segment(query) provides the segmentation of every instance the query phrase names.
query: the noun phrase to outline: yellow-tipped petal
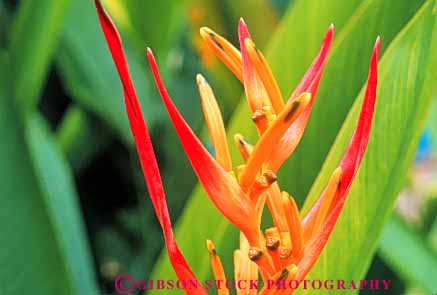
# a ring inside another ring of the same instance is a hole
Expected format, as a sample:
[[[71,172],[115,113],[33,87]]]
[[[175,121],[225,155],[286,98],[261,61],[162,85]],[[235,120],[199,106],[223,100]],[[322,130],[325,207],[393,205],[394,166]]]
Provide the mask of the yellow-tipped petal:
[[[226,134],[222,118],[216,99],[210,86],[206,80],[202,75],[198,74],[197,77],[197,82],[201,100],[202,107],[208,129],[214,149],[216,159],[225,170],[226,171],[232,171],[232,164],[227,142]]]
[[[276,80],[265,58],[261,52],[257,49],[254,43],[251,39],[247,38],[245,40],[245,45],[250,59],[263,84],[268,95],[270,99],[272,105],[276,113],[279,114],[284,106],[284,100],[283,98]]]
[[[219,257],[216,252],[215,247],[212,241],[211,240],[207,240],[206,242],[208,251],[210,255],[210,261],[214,277],[216,281],[222,280],[220,281],[225,281],[226,277],[223,266]],[[222,288],[217,288],[218,294],[219,295],[229,295],[229,290],[224,287],[220,287]]]
[[[302,93],[297,99],[286,105],[275,121],[264,133],[256,144],[253,152],[247,162],[246,167],[240,178],[240,186],[246,191],[252,184],[257,174],[261,169],[263,163],[270,157],[276,142],[280,140],[283,135],[288,129],[290,126],[299,116],[305,109],[311,98],[311,93]]]
[[[241,53],[229,42],[227,40],[210,29],[206,27],[201,27],[200,32],[201,36],[204,40],[214,52],[219,59],[227,66],[240,81],[243,81],[242,72],[242,60]]]
[[[302,227],[300,218],[298,208],[295,202],[294,198],[290,197],[288,193],[283,192],[282,196],[283,200],[283,204],[285,212],[290,230],[290,234],[292,247],[292,255],[295,260],[300,257],[302,253],[304,243]]]
[[[246,162],[253,150],[253,146],[240,134],[239,135],[238,133],[234,135],[234,141],[236,146],[244,160]]]
[[[316,232],[322,224],[328,214],[329,209],[336,194],[338,189],[342,173],[342,169],[339,167],[335,169],[330,179],[326,188],[325,193],[316,217],[313,227],[312,234]]]

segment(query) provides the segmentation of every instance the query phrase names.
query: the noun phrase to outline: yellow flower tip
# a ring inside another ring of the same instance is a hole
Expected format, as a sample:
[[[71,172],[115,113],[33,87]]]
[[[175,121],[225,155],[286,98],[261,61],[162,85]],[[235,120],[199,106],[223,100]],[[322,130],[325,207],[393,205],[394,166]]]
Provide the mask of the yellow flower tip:
[[[245,140],[242,134],[238,133],[237,133],[235,134],[234,135],[234,140],[237,146],[240,145],[244,145],[242,144],[246,141]]]
[[[209,36],[209,34],[214,34],[214,33],[210,28],[206,27],[201,27],[199,31],[200,31],[200,34],[203,39],[207,39]]]
[[[246,49],[252,49],[256,50],[256,47],[252,39],[250,38],[245,38],[244,42],[246,47]]]
[[[224,38],[209,28],[203,26],[200,30],[200,34],[205,43],[207,44],[216,55],[234,74],[242,82],[242,60],[241,53],[229,42]]]
[[[337,185],[337,187],[340,183],[340,180],[343,172],[341,167],[337,167],[334,171],[331,177],[331,178]]]
[[[294,122],[297,118],[305,109],[308,105],[311,100],[311,93],[307,92],[303,92],[293,101],[291,103],[288,107],[284,108],[285,113],[284,111],[281,115],[283,122]]]
[[[202,84],[207,82],[206,81],[204,77],[199,72],[196,76],[196,80],[198,84]]]
[[[253,146],[240,134],[238,133],[234,135],[234,142],[236,146],[244,160],[246,162],[253,150]]]
[[[213,256],[217,255],[214,244],[213,243],[211,240],[207,239],[206,241],[206,245],[209,253],[211,254],[209,255],[215,255]]]
[[[244,138],[244,136],[239,133],[236,133],[234,136],[234,141],[237,147],[248,147],[246,146],[250,145],[248,141]]]
[[[310,92],[303,92],[296,101],[301,101],[299,102],[306,106],[311,101],[312,95]]]

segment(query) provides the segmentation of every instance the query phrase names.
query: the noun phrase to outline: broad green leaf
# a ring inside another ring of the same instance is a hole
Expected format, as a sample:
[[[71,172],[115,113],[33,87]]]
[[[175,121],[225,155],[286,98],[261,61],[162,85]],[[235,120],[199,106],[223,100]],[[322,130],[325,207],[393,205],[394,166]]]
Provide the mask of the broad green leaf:
[[[2,137],[0,144],[0,174],[2,181],[0,188],[0,221],[2,225],[0,263],[3,267],[0,271],[0,294],[23,294],[46,295],[71,294],[73,285],[69,278],[68,271],[63,261],[63,254],[58,246],[55,231],[42,194],[27,150],[22,127],[12,99],[6,95],[4,79],[1,78],[0,97],[0,126]],[[3,78],[7,68],[2,65],[2,77]]]
[[[94,113],[121,136],[126,143],[133,143],[124,107],[122,88],[113,62],[99,26],[96,12],[92,1],[84,0],[78,0],[73,2],[67,18],[57,58],[57,66],[62,76],[64,85],[74,101],[81,107]],[[145,60],[139,58],[129,50],[129,45],[125,44],[132,76],[146,117],[151,119],[147,122],[152,126],[160,113],[156,107],[159,100],[154,92],[150,91],[146,73]]]
[[[46,211],[49,216],[54,232],[53,237],[57,242],[59,246],[59,250],[66,266],[66,270],[72,287],[72,294],[89,294],[98,290],[96,284],[93,264],[80,209],[78,202],[78,196],[76,192],[73,175],[67,163],[58,147],[46,123],[38,114],[34,114],[27,119],[25,124],[26,132],[26,139],[29,149],[30,157],[37,176],[37,180],[42,193]]]
[[[52,57],[55,52],[65,14],[71,1],[69,0],[26,0],[20,2],[19,8],[14,20],[10,38],[11,38],[9,48],[11,54],[11,58],[14,62],[13,71],[13,85],[15,98],[22,109],[26,109],[35,107],[44,83]]]
[[[413,160],[419,137],[423,129],[431,101],[436,92],[437,57],[434,53],[437,49],[437,22],[432,13],[432,1],[427,1],[387,49],[380,63],[378,97],[370,139],[365,156],[353,184],[344,208],[326,248],[307,279],[340,278],[347,280],[363,278],[377,245],[377,241],[398,194],[404,183],[406,174]],[[304,206],[306,212],[319,195],[337,164],[351,136],[359,110],[362,97],[361,94],[354,104],[329,154]],[[319,294],[341,294],[342,290],[321,290]],[[311,294],[311,290],[301,290],[300,294]],[[358,293],[351,290],[351,294]]]
[[[425,239],[421,238],[415,231],[407,226],[399,217],[394,215],[387,222],[384,227],[379,244],[378,253],[382,258],[392,269],[396,271],[403,280],[409,284],[418,285],[425,289],[430,293],[434,292],[437,288],[437,283],[435,279],[437,276],[437,259],[435,255],[426,245]]]
[[[331,53],[331,57],[323,78],[329,80],[323,83],[328,85],[333,81],[345,90],[344,76],[351,80],[348,84],[355,85],[356,95],[365,79],[368,58],[356,61],[356,56],[362,53],[362,47],[366,48],[370,58],[370,50],[378,33],[383,33],[389,41],[413,13],[415,6],[409,1],[405,0],[403,4],[405,14],[396,15],[397,22],[391,18],[392,7],[387,2],[394,5],[395,1],[366,1],[360,5],[360,1],[350,1],[346,3],[342,1],[296,1],[284,18],[279,30],[274,36],[269,46],[268,58],[281,86],[289,92],[299,81],[319,49],[322,37],[331,21],[335,23],[337,35]],[[201,278],[208,277],[209,267],[207,254],[199,257],[199,253],[204,250],[204,239],[211,238],[215,241],[219,250],[224,256],[224,263],[230,272],[232,268],[232,251],[237,245],[235,231],[210,203],[199,186],[197,187],[182,216],[177,228],[177,232],[181,245],[189,261],[193,263],[193,268]],[[244,99],[236,111],[228,129],[230,137],[239,132],[251,138],[255,138],[255,130],[249,122],[250,115]],[[285,185],[298,184],[296,179],[291,179],[287,174],[301,172],[300,178],[306,177],[306,171],[297,166],[292,171],[289,167],[286,173],[281,174],[280,183]],[[156,269],[155,277],[164,277],[172,275],[172,271],[168,263],[162,257]],[[325,91],[325,99],[336,105],[335,100],[341,101],[345,98],[340,92],[337,97],[332,97],[330,92]],[[349,72],[343,72],[351,67],[346,59],[352,56],[355,59],[353,65],[358,66],[360,70]],[[382,17],[390,19],[390,26],[386,26],[374,24],[375,20]],[[304,198],[294,193],[301,187],[293,186],[290,190],[295,197]],[[307,157],[312,158],[317,150],[309,148]],[[239,157],[235,149],[232,149],[232,155],[235,163]],[[319,92],[317,101],[323,101],[323,93]],[[363,35],[373,36],[368,40],[361,40]],[[310,120],[315,120],[319,114],[313,114]],[[313,33],[309,34],[305,27],[311,28]],[[208,220],[207,224],[200,222],[203,218]],[[343,68],[338,68],[335,63],[341,64]],[[329,119],[334,120],[335,116]]]

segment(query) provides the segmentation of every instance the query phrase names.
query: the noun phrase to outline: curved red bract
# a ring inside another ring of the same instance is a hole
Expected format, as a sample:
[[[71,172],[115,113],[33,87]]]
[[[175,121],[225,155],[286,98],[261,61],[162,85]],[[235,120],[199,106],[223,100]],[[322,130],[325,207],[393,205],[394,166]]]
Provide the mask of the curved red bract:
[[[174,237],[162,183],[158,166],[150,138],[129,72],[120,37],[111,19],[106,13],[98,0],[94,0],[102,28],[117,69],[123,86],[125,103],[129,121],[144,175],[155,212],[163,230],[166,245],[169,256],[174,269],[179,279],[189,281],[197,281],[197,279],[191,270],[180,251]],[[207,295],[207,292],[201,287],[184,291],[191,295]]]

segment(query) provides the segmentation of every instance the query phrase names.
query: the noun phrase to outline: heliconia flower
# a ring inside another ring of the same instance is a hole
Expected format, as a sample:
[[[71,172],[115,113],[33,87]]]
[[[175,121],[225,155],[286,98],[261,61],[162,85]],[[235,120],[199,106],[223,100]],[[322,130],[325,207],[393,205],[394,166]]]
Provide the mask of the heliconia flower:
[[[264,283],[268,280],[302,280],[307,275],[325,247],[340,215],[351,185],[364,155],[370,133],[376,97],[378,59],[380,44],[379,37],[376,41],[371,59],[367,84],[361,110],[354,133],[338,166],[333,172],[322,194],[304,218],[300,218],[299,211],[293,197],[281,190],[277,182],[276,172],[294,150],[302,136],[315,100],[315,96],[333,38],[333,25],[329,27],[318,55],[289,99],[284,100],[270,68],[261,52],[255,46],[245,24],[241,19],[238,30],[240,45],[240,50],[208,28],[201,28],[201,36],[211,49],[243,84],[253,119],[261,139],[253,146],[239,133],[233,138],[246,164],[233,169],[224,126],[220,111],[211,87],[202,75],[197,75],[197,84],[206,121],[215,153],[214,158],[202,144],[180,114],[170,97],[161,79],[155,59],[151,50],[147,48],[147,55],[157,87],[187,156],[199,180],[208,196],[220,212],[240,230],[240,248],[234,252],[235,280],[257,280],[260,273]],[[192,280],[196,279],[179,250],[174,238],[159,172],[152,145],[130,77],[120,38],[114,25],[97,0],[95,1],[101,25],[122,82],[127,113],[147,185],[157,217],[162,227],[169,256],[178,278],[182,280]],[[207,246],[215,280],[226,280],[223,266],[212,241],[208,240]],[[262,212],[266,204],[272,216],[273,226],[262,232],[260,228]],[[265,286],[259,294],[291,294],[292,290],[269,288]],[[186,294],[206,294],[205,288],[185,289]],[[258,294],[258,290],[237,290],[237,294]],[[223,288],[217,290],[220,295],[228,295],[230,290]]]

